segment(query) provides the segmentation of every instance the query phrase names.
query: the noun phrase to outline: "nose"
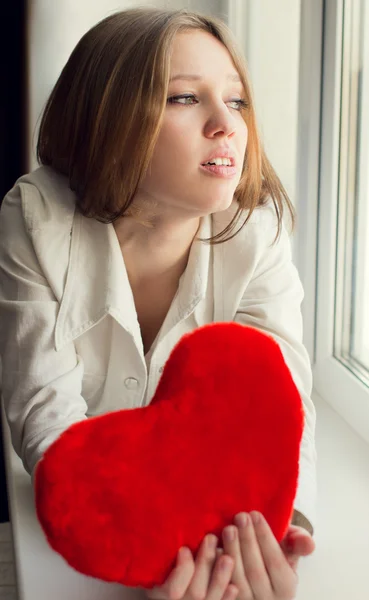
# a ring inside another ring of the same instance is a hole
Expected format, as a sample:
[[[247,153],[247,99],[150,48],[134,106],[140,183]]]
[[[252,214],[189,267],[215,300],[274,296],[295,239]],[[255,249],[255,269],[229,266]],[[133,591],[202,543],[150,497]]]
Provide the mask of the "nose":
[[[226,106],[222,107],[218,107],[212,111],[212,113],[209,117],[205,125],[204,132],[205,136],[210,138],[217,137],[232,137],[236,130],[236,122],[234,117]]]

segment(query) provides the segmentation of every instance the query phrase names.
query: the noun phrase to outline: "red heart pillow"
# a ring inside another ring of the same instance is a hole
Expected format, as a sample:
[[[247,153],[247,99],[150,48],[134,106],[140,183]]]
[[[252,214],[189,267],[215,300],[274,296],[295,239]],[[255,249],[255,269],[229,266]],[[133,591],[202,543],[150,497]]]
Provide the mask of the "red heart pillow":
[[[48,449],[36,468],[35,491],[37,514],[50,545],[78,571],[105,580],[132,586],[150,587],[162,584],[174,566],[178,549],[185,544],[195,553],[206,534],[212,532],[218,536],[239,511],[258,510],[264,514],[278,540],[282,539],[290,523],[297,486],[299,453],[304,415],[300,397],[276,341],[258,330],[233,323],[219,323],[205,326],[185,335],[173,350],[168,360],[151,404],[145,407],[118,411],[95,417],[73,425]]]

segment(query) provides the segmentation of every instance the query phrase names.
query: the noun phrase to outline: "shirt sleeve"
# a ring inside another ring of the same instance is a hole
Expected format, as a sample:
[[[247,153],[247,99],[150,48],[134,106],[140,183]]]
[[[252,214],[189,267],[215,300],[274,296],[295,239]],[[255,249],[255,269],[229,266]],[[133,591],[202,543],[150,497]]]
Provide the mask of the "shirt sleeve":
[[[13,446],[23,462],[25,468],[31,475],[36,464],[44,452],[66,428],[75,422],[86,419],[87,405],[82,396],[83,362],[77,354],[73,342],[57,352],[54,346],[54,331],[59,308],[59,303],[40,267],[25,220],[21,186],[16,186],[5,196],[0,213],[0,350],[2,373],[1,389],[5,412],[10,428]]]
[[[274,210],[266,209],[266,215],[261,221],[258,235],[262,240],[262,247],[255,268],[253,276],[244,292],[235,317],[236,322],[254,327],[267,333],[275,339],[280,348],[302,400],[305,417],[303,435],[300,448],[298,487],[294,503],[295,515],[300,514],[299,524],[309,530],[313,534],[316,518],[316,498],[317,494],[316,475],[316,459],[315,434],[316,412],[311,398],[312,384],[312,372],[308,353],[302,342],[303,330],[301,308],[303,297],[303,289],[297,270],[292,261],[290,240],[284,224],[278,241],[272,244],[277,232],[277,223]]]

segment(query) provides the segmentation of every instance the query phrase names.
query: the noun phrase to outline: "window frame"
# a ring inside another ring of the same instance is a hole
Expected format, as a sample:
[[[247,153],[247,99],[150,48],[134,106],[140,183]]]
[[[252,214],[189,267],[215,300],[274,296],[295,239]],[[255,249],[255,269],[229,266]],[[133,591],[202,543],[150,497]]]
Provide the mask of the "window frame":
[[[355,275],[355,283],[354,314],[364,315],[364,299],[369,297],[369,277],[364,283],[364,279],[357,275],[364,272],[364,264],[369,254],[369,240],[365,235],[369,228],[369,178],[367,174],[367,168],[369,164],[369,102],[365,103],[360,101],[360,150],[357,185],[359,198],[367,200],[365,207],[361,204],[359,216],[355,231],[357,238],[357,244],[356,255],[357,267]],[[369,36],[363,33],[369,30],[369,4],[364,4],[364,0],[360,0],[365,8],[365,13],[361,24],[362,32],[362,56],[367,57],[368,61],[359,77],[359,86],[362,98],[369,98]],[[365,358],[366,376],[369,381],[367,370],[369,366],[369,313],[366,313],[366,327],[360,327],[359,333],[354,320],[353,327],[355,335],[352,345],[353,354],[357,356],[360,364],[365,347]]]
[[[341,117],[342,37],[343,0],[324,0],[324,9],[322,97],[319,192],[317,234],[317,255],[315,340],[313,374],[315,391],[325,400],[346,420],[351,427],[369,443],[369,388],[340,361],[335,357],[334,340],[337,239],[340,125]]]
[[[293,242],[293,255],[304,289],[304,300],[302,304],[302,311],[304,327],[304,343],[308,351],[311,362],[315,363],[316,325],[317,246],[317,234],[319,195],[321,129],[322,58],[323,48],[324,0],[312,0],[308,2],[301,2],[300,39],[300,62],[297,155],[296,192],[295,205],[297,216],[297,224]]]

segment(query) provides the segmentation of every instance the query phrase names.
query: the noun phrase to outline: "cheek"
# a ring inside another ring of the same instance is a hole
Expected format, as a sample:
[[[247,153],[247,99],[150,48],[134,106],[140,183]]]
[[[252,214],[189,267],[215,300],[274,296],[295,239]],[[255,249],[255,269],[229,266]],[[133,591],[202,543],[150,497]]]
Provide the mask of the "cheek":
[[[246,123],[245,124],[244,120],[240,126],[239,134],[240,146],[243,150],[245,153],[246,149],[248,140],[248,129]]]
[[[177,124],[176,125],[168,123],[161,129],[157,143],[155,147],[151,165],[152,165],[152,169],[160,168],[164,166],[168,167],[170,165],[171,169],[181,168],[185,161],[187,162],[195,157],[190,144],[192,138],[187,129]]]

